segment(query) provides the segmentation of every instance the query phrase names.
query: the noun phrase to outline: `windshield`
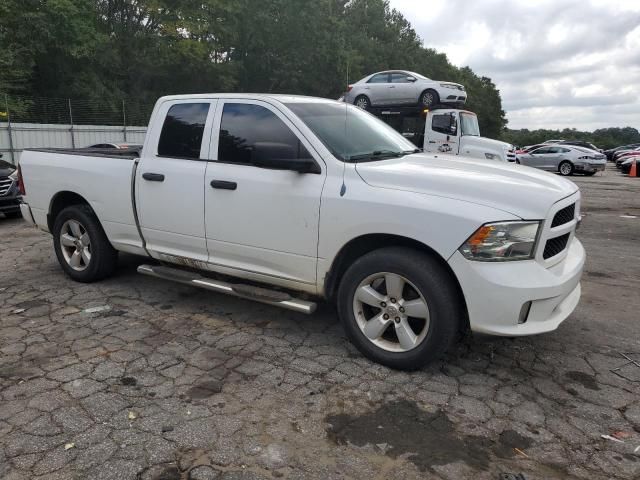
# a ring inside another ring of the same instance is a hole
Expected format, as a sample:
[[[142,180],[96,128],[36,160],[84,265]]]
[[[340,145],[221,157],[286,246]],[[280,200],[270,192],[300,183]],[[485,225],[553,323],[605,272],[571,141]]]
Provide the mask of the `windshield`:
[[[343,161],[368,161],[400,156],[419,151],[415,146],[392,128],[365,111],[352,105],[336,103],[296,103],[286,104],[314,133],[334,156]]]
[[[476,115],[468,113],[462,112],[460,113],[461,133],[463,135],[480,136],[479,126]]]

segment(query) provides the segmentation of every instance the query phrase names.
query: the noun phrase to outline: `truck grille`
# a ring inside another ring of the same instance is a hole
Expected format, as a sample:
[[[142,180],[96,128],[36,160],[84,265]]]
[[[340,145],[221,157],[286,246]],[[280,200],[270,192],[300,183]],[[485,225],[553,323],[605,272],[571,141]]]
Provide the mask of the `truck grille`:
[[[7,176],[0,176],[0,196],[4,195],[8,192],[11,187],[13,180]]]
[[[549,239],[546,243],[544,248],[543,257],[545,260],[555,256],[562,252],[566,248],[570,233],[568,233],[561,236]]]
[[[558,211],[555,215],[552,221],[551,228],[553,228],[570,222],[574,219],[575,213],[575,203],[574,203]]]

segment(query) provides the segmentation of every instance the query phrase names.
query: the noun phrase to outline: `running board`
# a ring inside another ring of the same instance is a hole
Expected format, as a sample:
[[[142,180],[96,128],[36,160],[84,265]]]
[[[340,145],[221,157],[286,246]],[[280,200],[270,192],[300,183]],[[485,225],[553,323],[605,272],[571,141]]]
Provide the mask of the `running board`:
[[[215,279],[208,278],[191,272],[163,266],[141,265],[137,268],[138,273],[197,287],[242,298],[248,299],[306,314],[312,314],[316,309],[316,303],[294,298],[287,293],[244,284],[234,284],[225,282]]]

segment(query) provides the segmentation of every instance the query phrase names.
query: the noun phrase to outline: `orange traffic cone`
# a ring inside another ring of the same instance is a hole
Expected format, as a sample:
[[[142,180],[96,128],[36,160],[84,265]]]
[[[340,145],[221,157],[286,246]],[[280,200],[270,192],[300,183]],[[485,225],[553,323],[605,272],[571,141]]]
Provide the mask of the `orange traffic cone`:
[[[637,169],[638,161],[636,160],[632,162],[631,168],[629,174],[630,177],[638,177],[638,167]]]

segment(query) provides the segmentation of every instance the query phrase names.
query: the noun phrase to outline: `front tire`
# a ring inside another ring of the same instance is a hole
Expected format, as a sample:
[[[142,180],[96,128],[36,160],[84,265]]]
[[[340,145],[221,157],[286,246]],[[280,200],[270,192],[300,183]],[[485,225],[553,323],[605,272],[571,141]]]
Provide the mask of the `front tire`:
[[[358,259],[347,269],[340,283],[337,299],[339,315],[349,338],[364,355],[372,360],[392,368],[411,370],[417,369],[442,356],[455,340],[464,311],[463,302],[450,272],[434,258],[416,250],[400,247],[388,247],[371,252]]]
[[[440,101],[438,93],[435,90],[429,89],[423,92],[420,96],[419,102],[422,107],[427,108],[432,108],[437,105],[438,105]]]
[[[88,205],[72,205],[62,210],[55,220],[53,230],[54,249],[59,262],[66,274],[74,280],[85,283],[93,282],[110,276],[114,271],[117,265],[117,252],[111,245],[94,213]]]
[[[560,163],[558,169],[559,173],[563,176],[570,176],[574,173],[574,168],[573,164],[569,161],[565,160]]]

